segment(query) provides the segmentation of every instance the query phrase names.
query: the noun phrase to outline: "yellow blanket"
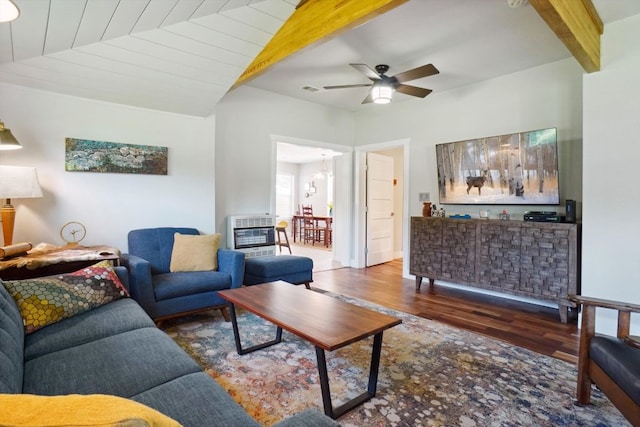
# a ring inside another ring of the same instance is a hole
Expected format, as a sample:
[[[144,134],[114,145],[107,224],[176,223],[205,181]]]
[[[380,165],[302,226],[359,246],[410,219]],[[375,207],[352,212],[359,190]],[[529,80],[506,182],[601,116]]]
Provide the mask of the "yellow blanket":
[[[180,427],[178,422],[147,406],[128,399],[107,395],[82,395],[44,396],[24,394],[0,394],[0,426],[25,427],[152,427]]]

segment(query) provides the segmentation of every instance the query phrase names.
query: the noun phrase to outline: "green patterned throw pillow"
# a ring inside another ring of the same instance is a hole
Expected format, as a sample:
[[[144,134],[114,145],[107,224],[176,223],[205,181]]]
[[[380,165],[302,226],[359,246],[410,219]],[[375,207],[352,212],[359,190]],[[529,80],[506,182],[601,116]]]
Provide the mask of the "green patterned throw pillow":
[[[118,278],[109,261],[102,261],[90,266],[72,273],[36,278],[2,282],[17,303],[23,319],[26,334],[28,334],[48,325],[92,309],[112,301],[129,296],[127,291]]]

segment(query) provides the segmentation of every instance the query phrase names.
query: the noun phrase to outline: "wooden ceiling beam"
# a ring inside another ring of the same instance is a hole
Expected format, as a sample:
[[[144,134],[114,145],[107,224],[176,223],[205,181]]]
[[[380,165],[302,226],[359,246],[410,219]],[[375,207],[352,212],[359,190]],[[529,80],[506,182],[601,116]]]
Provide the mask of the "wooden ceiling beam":
[[[257,76],[279,61],[311,45],[335,36],[364,23],[404,3],[409,0],[302,0],[294,12],[233,85],[232,89]]]
[[[565,45],[575,58],[588,73],[600,71],[600,37],[603,32],[603,24],[591,0],[529,0],[530,4],[534,7],[537,12]]]

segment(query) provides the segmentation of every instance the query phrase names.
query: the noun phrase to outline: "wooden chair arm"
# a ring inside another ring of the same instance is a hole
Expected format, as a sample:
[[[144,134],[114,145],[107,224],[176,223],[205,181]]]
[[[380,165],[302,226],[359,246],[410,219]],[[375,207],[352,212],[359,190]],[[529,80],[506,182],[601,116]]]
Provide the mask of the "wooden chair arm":
[[[617,338],[624,339],[630,334],[631,312],[640,313],[640,305],[636,304],[626,303],[603,299],[595,298],[573,295],[569,295],[568,299],[577,303],[583,305],[583,318],[581,331],[581,335],[588,342],[595,332],[595,311],[596,307],[618,310],[618,317]]]
[[[579,295],[569,295],[568,298],[571,301],[587,306],[593,306],[611,309],[628,312],[640,312],[640,305],[636,304],[626,303],[598,298],[586,297]]]
[[[629,335],[625,337],[624,336],[624,341],[626,344],[638,349],[640,349],[640,336],[633,336]]]
[[[596,314],[596,308],[612,309],[617,311],[617,329],[616,336],[628,345],[636,347],[640,345],[640,341],[638,337],[630,335],[631,313],[640,313],[640,305],[609,300],[575,295],[569,295],[568,299],[582,306],[582,321],[580,333],[577,386],[577,399],[580,404],[588,404],[590,400],[592,382],[596,382],[603,391],[615,404],[625,415],[629,419],[628,414],[637,414],[638,409],[627,406],[626,399],[623,407],[619,406],[623,400],[619,400],[619,392],[612,386],[612,382],[596,364],[592,361],[590,352],[592,340],[595,336]]]

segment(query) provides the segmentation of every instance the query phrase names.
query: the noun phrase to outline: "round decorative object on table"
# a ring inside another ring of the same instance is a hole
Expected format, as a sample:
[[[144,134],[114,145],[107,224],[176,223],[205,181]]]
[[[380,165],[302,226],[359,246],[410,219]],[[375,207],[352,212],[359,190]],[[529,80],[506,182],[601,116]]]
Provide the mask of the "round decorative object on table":
[[[70,221],[63,225],[60,231],[60,235],[62,239],[66,242],[68,246],[73,246],[78,245],[80,241],[84,239],[86,235],[86,227],[82,223],[74,221]]]

